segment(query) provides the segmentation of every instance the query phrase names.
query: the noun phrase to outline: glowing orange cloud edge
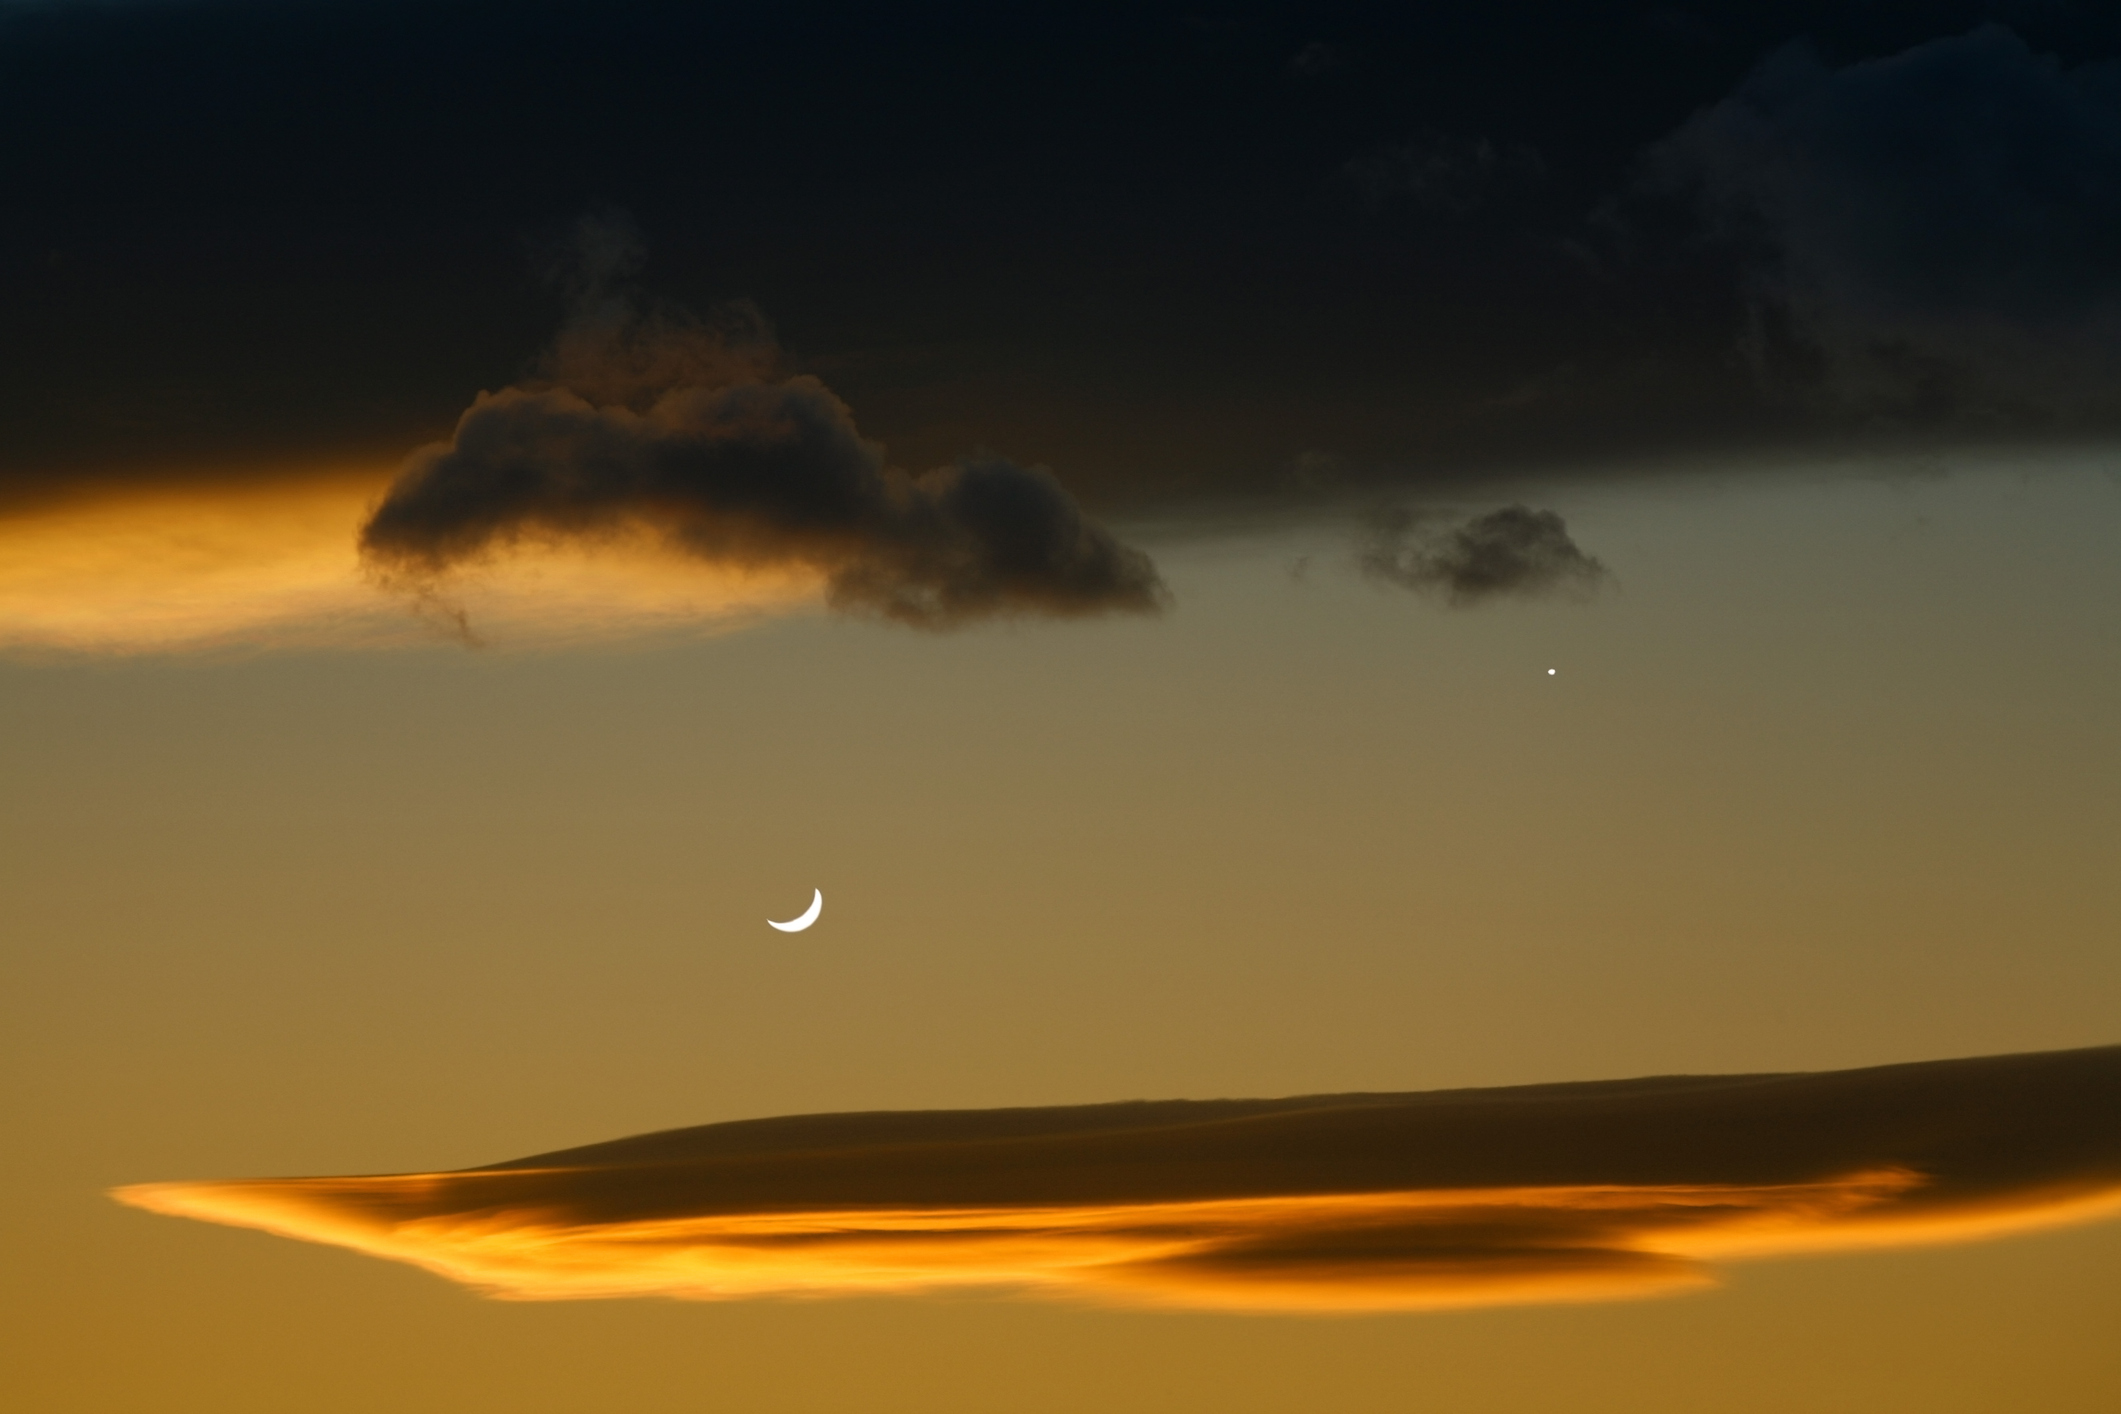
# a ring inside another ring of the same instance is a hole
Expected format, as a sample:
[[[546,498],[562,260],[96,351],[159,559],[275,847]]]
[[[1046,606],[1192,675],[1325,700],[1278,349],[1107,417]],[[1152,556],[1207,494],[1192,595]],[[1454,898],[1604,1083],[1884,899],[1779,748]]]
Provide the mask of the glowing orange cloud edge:
[[[1883,1168],[1816,1183],[1752,1185],[1593,1185],[1435,1190],[1081,1206],[834,1209],[570,1224],[534,1210],[491,1208],[391,1222],[364,1215],[360,1199],[446,1185],[464,1174],[136,1185],[113,1192],[120,1201],[152,1211],[253,1228],[411,1263],[501,1299],[538,1300],[654,1296],[701,1300],[865,1295],[983,1289],[1110,1304],[1291,1312],[1384,1311],[1653,1296],[1713,1284],[1708,1259],[1965,1241],[2121,1214],[2121,1188],[2053,1192],[1917,1214],[1896,1213],[1894,1200],[1923,1186],[1920,1174]]]
[[[621,534],[581,545],[528,545],[450,577],[448,611],[384,589],[361,564],[358,530],[391,481],[389,470],[337,467],[257,482],[136,488],[0,515],[0,651],[109,655],[290,647],[371,649],[437,642],[464,617],[493,642],[545,646],[664,632],[713,630],[816,603],[821,591],[816,575],[795,569],[709,565]]]

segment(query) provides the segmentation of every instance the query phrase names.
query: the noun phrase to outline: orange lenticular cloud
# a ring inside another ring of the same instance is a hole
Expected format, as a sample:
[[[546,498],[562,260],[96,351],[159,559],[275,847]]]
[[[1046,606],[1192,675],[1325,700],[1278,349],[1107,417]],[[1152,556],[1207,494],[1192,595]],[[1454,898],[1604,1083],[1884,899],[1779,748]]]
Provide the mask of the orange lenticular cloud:
[[[818,598],[817,577],[784,570],[754,571],[707,564],[615,536],[593,545],[528,546],[453,576],[444,600],[418,603],[380,587],[359,556],[359,528],[391,483],[391,469],[332,469],[260,483],[193,484],[116,492],[0,515],[0,651],[121,654],[285,647],[380,648],[464,638],[467,623],[482,640],[533,644],[727,626],[759,614],[807,606]]]
[[[1118,1304],[1299,1312],[1386,1310],[1649,1296],[1713,1283],[1712,1259],[1971,1239],[2121,1213],[2121,1047],[1809,1075],[1690,1077],[1478,1091],[1109,1105],[1057,1109],[806,1116],[702,1126],[452,1173],[137,1185],[114,1195],[133,1206],[341,1246],[405,1261],[503,1298],[832,1296],[977,1288]]]

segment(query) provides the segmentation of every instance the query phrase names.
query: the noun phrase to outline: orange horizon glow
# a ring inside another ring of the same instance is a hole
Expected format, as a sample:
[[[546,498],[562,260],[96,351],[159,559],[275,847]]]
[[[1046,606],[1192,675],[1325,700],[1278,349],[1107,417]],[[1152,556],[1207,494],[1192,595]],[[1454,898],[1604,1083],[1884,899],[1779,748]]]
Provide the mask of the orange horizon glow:
[[[551,1300],[657,1296],[695,1300],[907,1294],[978,1290],[1116,1305],[1295,1313],[1370,1312],[1658,1296],[1717,1284],[1710,1260],[1961,1242],[2121,1215],[2121,1187],[2043,1191],[1956,1205],[1903,1205],[1926,1185],[1921,1174],[1883,1167],[1819,1182],[1751,1185],[1559,1185],[1089,1205],[844,1209],[716,1214],[604,1222],[565,1222],[551,1209],[481,1205],[475,1198],[480,1172],[138,1185],[112,1190],[118,1201],[154,1212],[256,1229],[409,1263],[504,1300]],[[399,1201],[446,1200],[462,1187],[458,1210],[393,1221],[381,1216]]]
[[[658,548],[643,537],[613,536],[586,546],[530,545],[450,577],[439,598],[394,593],[379,583],[359,559],[357,532],[396,474],[394,467],[321,467],[280,480],[131,487],[0,515],[0,652],[117,655],[278,648],[390,649],[467,638],[498,644],[542,646],[655,633],[723,630],[765,614],[799,610],[819,600],[819,580],[808,571],[711,565]]]

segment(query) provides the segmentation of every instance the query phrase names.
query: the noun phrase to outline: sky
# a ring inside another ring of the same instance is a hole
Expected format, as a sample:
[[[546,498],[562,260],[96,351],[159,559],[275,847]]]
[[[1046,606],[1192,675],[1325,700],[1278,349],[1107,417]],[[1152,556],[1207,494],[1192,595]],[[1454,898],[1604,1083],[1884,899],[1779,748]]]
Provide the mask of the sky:
[[[2119,1396],[2120,1035],[2121,657],[2121,20],[2082,5],[911,6],[44,0],[0,6],[0,165],[14,201],[0,240],[0,989],[9,1401],[51,1411],[1140,1410],[2104,1413]]]

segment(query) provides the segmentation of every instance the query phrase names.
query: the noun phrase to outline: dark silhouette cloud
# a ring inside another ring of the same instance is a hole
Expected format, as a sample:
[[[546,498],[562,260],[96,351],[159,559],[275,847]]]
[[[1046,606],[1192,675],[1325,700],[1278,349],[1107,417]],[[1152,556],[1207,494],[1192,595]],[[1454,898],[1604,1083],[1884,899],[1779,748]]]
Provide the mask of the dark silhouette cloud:
[[[524,542],[592,540],[643,530],[674,549],[722,566],[812,569],[824,578],[831,605],[932,628],[1003,614],[1081,615],[1157,609],[1163,590],[1151,561],[1090,520],[1050,473],[993,456],[972,456],[915,476],[888,464],[881,447],[860,437],[849,409],[815,376],[781,374],[771,332],[752,306],[730,305],[704,321],[678,309],[646,305],[625,282],[641,258],[631,224],[604,215],[578,224],[573,259],[559,268],[574,311],[530,383],[479,396],[448,441],[417,451],[361,531],[362,555],[383,580],[437,599],[449,572]]]
[[[2063,415],[2113,411],[2121,401],[2121,70],[2116,60],[2067,68],[2000,25],[1835,69],[1802,43],[1770,56],[1730,97],[1692,119],[1650,154],[1656,180],[1694,189],[1713,230],[1748,253],[1745,290],[1753,319],[1745,347],[1756,367],[1780,388],[1817,389],[1836,402],[1907,417]]]
[[[1359,562],[1366,573],[1416,591],[1437,594],[1454,606],[1468,606],[1501,597],[1587,597],[1610,577],[1604,565],[1574,544],[1559,514],[1514,504],[1449,526],[1422,512],[1402,509],[1384,512],[1373,519]]]
[[[450,1173],[137,1185],[114,1195],[134,1206],[341,1245],[413,1263],[504,1297],[831,1295],[978,1286],[1109,1301],[1292,1310],[1380,1309],[1644,1295],[1707,1283],[1716,1257],[1960,1240],[2121,1212],[2121,1046],[1825,1073],[1663,1078],[1477,1090],[1000,1110],[817,1115],[744,1121],[657,1133]]]

